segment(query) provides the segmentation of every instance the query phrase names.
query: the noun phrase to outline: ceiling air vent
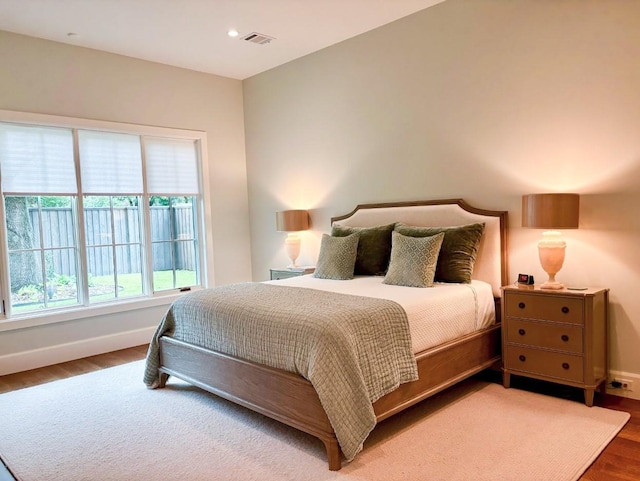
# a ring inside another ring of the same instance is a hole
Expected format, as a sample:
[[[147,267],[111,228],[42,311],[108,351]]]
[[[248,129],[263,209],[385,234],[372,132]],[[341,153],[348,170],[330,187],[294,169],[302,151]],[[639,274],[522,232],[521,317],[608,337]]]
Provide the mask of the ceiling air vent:
[[[251,43],[262,45],[268,44],[273,40],[275,40],[275,38],[269,36],[254,32],[253,32],[245,36],[241,39]]]

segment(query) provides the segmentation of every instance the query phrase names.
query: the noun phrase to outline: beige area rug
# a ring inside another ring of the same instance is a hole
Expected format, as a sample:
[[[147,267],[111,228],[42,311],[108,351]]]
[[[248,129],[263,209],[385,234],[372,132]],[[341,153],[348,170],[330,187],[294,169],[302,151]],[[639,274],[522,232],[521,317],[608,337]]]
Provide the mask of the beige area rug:
[[[540,395],[474,380],[467,381],[378,425],[355,460],[336,472],[328,471],[323,445],[315,438],[237,406],[172,378],[165,390],[147,390],[142,382],[143,362],[133,363],[0,395],[0,455],[19,481],[88,480],[221,480],[230,481],[421,480],[537,480],[576,480],[630,418],[626,413],[595,407],[589,408],[577,402]]]

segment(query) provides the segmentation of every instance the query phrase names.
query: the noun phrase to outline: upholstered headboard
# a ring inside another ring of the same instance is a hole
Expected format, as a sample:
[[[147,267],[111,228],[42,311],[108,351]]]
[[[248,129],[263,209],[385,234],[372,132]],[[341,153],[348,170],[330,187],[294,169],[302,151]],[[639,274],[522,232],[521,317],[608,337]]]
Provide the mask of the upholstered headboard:
[[[397,222],[420,227],[441,227],[456,226],[477,223],[485,223],[485,228],[480,243],[478,253],[473,272],[473,278],[492,284],[495,298],[501,296],[500,287],[508,283],[507,257],[507,212],[478,209],[467,204],[461,199],[440,200],[358,205],[351,213],[331,219],[332,223],[349,226],[369,227]]]

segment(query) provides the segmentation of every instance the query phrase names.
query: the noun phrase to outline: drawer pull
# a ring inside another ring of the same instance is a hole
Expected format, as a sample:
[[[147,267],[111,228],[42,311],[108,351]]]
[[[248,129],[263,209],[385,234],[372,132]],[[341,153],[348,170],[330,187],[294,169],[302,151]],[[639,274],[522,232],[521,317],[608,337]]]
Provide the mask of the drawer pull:
[[[520,354],[519,359],[521,362],[525,362],[526,360],[526,356],[522,355],[521,356]]]
[[[562,364],[562,368],[566,370],[568,370],[570,367],[569,363],[566,363],[566,362]]]
[[[563,306],[561,310],[562,312],[562,313],[566,314],[569,313],[569,307],[565,306]]]
[[[522,329],[522,328],[518,330],[519,335],[524,336],[526,333],[525,329]]]
[[[518,306],[520,309],[524,309],[525,308],[525,304],[524,302],[520,302],[518,305]]]
[[[568,342],[569,340],[569,336],[565,334],[561,336],[561,340],[565,342]]]

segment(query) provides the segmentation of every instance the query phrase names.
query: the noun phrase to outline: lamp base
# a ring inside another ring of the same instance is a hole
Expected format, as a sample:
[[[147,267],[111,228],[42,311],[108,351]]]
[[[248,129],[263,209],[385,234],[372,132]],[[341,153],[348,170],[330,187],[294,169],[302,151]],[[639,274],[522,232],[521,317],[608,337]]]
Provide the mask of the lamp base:
[[[285,250],[292,263],[287,268],[295,268],[300,266],[296,262],[300,252],[300,246],[301,244],[299,236],[295,233],[289,233],[285,241]]]
[[[562,238],[560,232],[554,231],[548,231],[543,233],[543,237],[538,244],[539,258],[542,266],[549,279],[540,286],[541,289],[558,290],[563,289],[564,285],[555,280],[555,275],[561,270],[565,256],[566,243]]]
[[[559,290],[564,288],[564,285],[556,281],[548,281],[539,286],[542,289]]]

